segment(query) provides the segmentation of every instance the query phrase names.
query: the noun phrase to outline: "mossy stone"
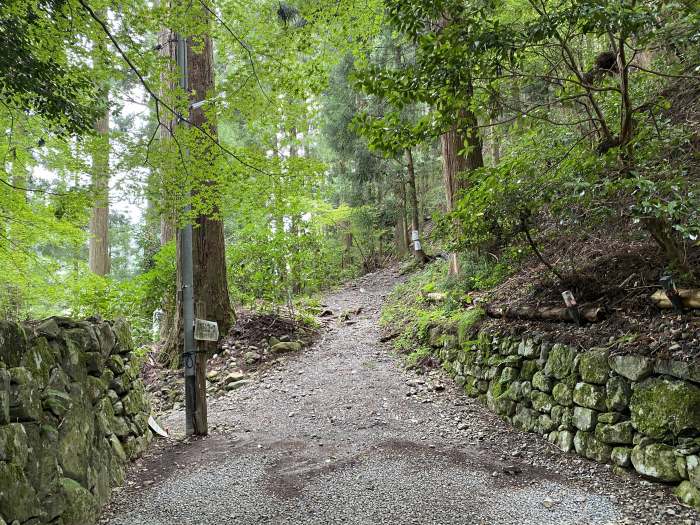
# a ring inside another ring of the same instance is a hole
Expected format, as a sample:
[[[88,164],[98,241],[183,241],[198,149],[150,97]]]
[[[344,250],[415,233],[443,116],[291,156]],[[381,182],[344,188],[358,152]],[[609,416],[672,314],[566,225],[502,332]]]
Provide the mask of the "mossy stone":
[[[26,368],[20,367],[9,369],[10,378],[9,401],[9,412],[10,420],[17,422],[30,422],[40,420],[42,416],[41,397],[41,389],[34,379],[32,375]]]
[[[553,386],[552,393],[554,400],[560,405],[566,406],[568,407],[573,406],[573,389],[565,383],[561,382],[557,383]]]
[[[649,376],[653,370],[653,361],[648,357],[636,355],[621,355],[611,357],[609,361],[609,366],[618,374],[632,381],[639,381]]]
[[[673,447],[659,443],[654,443],[646,446],[638,445],[633,448],[631,455],[631,460],[636,471],[645,476],[666,482],[677,482],[681,480],[682,476],[678,469],[677,460]]]
[[[618,423],[624,419],[624,415],[619,412],[606,412],[598,415],[598,423],[613,424]]]
[[[5,518],[10,522],[16,520],[21,523],[24,522],[37,515],[38,511],[41,507],[35,491],[31,484],[27,479],[22,466],[13,463],[0,462],[0,511]]]
[[[688,478],[691,483],[700,489],[700,456],[696,455],[688,455],[686,458],[686,462]]]
[[[8,321],[0,320],[0,361],[6,364],[7,368],[11,368],[18,367],[25,352],[27,347],[27,335],[23,327],[18,323]]]
[[[584,432],[592,431],[595,427],[597,422],[597,412],[588,408],[576,406],[573,412],[572,422],[575,427]]]
[[[576,355],[576,351],[572,348],[559,344],[555,344],[549,352],[549,355],[544,370],[546,375],[561,379],[573,373],[574,369],[574,363]]]
[[[631,397],[631,388],[629,382],[625,379],[619,376],[614,376],[607,381],[606,386],[606,405],[609,410],[617,411],[619,412],[627,410]]]
[[[646,379],[634,389],[630,403],[631,419],[634,426],[638,431],[657,439],[669,439],[684,434],[700,432],[700,387],[688,382],[664,377]]]
[[[608,351],[604,349],[593,349],[580,355],[578,370],[583,381],[587,383],[601,384],[605,384],[608,378],[610,368],[608,364]]]
[[[115,336],[115,344],[112,353],[123,354],[133,351],[133,341],[131,336],[131,332],[129,324],[125,319],[121,318],[115,320],[112,326],[112,329]]]
[[[64,525],[84,525],[95,522],[98,516],[99,509],[96,501],[93,495],[79,483],[72,479],[68,478],[61,478],[60,483],[61,492],[66,503],[66,508],[61,516]]]
[[[546,413],[550,412],[554,404],[553,400],[551,396],[543,392],[537,391],[533,391],[530,396],[532,403],[534,409],[540,412]]]
[[[552,391],[552,379],[544,374],[542,371],[537,371],[532,378],[532,386],[540,391],[548,393]]]
[[[692,484],[688,481],[682,481],[674,491],[674,494],[684,503],[700,511],[700,489]]]
[[[596,439],[591,432],[578,431],[574,438],[574,444],[577,454],[601,463],[606,463],[610,461],[612,450],[610,446]]]
[[[538,419],[540,415],[537,411],[526,407],[522,404],[518,404],[515,410],[515,413],[512,418],[512,424],[518,429],[529,432],[533,432],[536,428],[538,423]]]
[[[628,468],[631,466],[631,447],[613,447],[611,455],[611,459],[614,464],[621,467]]]
[[[632,444],[634,432],[631,421],[624,421],[614,424],[604,424],[598,423],[595,434],[597,439],[605,443],[614,444]]]
[[[525,360],[522,362],[520,374],[521,379],[531,381],[534,375],[540,368],[536,360],[529,359],[531,360]]]
[[[607,407],[605,403],[606,397],[605,390],[603,387],[581,382],[576,384],[573,394],[573,400],[575,404],[583,407],[601,411]]]
[[[559,430],[556,444],[561,451],[569,453],[573,449],[574,443],[574,435],[571,431],[567,430]]]

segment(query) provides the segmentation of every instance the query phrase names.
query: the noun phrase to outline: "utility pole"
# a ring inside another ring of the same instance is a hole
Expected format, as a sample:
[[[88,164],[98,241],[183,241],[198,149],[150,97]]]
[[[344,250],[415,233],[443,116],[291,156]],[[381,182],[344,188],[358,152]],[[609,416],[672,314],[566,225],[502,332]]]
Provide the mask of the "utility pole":
[[[189,217],[191,210],[189,199],[183,209],[186,220],[183,226],[179,229],[180,243],[179,263],[181,269],[182,291],[181,289],[184,335],[184,343],[183,360],[185,380],[186,435],[201,434],[207,434],[207,429],[197,428],[197,407],[203,404],[197,401],[203,401],[204,410],[206,410],[206,400],[197,400],[197,393],[196,363],[197,355],[194,334],[194,307],[192,235],[192,225]],[[176,60],[180,75],[180,86],[184,92],[188,93],[188,80],[187,45],[186,38],[180,34],[176,34]]]

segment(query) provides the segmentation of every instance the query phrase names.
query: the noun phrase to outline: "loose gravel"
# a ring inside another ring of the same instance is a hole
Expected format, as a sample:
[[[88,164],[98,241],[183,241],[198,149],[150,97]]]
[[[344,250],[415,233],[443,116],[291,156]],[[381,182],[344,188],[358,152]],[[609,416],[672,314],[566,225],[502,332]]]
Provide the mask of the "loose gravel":
[[[176,437],[159,443],[130,469],[125,486],[115,492],[101,522],[113,525],[229,524],[553,524],[700,524],[698,513],[678,504],[668,488],[633,475],[617,476],[607,467],[561,452],[538,436],[517,431],[498,419],[479,403],[464,396],[439,370],[422,377],[404,371],[399,358],[379,342],[378,318],[382,302],[399,277],[388,269],[364,277],[326,298],[327,307],[337,313],[361,310],[358,315],[338,317],[313,347],[260,375],[251,383],[209,403],[210,437],[188,440],[177,434],[185,425],[182,411],[171,411],[162,422]]]

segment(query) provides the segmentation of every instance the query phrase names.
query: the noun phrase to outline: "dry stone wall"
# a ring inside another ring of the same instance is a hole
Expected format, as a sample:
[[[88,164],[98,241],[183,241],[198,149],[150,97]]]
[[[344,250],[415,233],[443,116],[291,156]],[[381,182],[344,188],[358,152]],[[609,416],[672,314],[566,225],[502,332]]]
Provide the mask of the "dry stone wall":
[[[123,320],[110,323],[95,319],[76,322],[68,319],[54,317],[38,323],[20,324],[0,321],[0,525],[19,524],[88,525],[96,520],[101,506],[109,499],[111,488],[122,483],[125,464],[143,453],[152,438],[148,427],[149,405],[138,372],[128,325]]]
[[[606,348],[595,348],[582,352],[568,346],[545,341],[539,336],[511,336],[482,332],[476,341],[463,341],[455,331],[445,327],[433,327],[430,332],[430,343],[443,364],[468,395],[479,399],[505,420],[521,430],[542,434],[564,452],[571,452],[598,462],[613,464],[616,469],[632,469],[649,478],[676,486],[675,492],[681,500],[700,509],[700,364],[638,356],[611,355]]]

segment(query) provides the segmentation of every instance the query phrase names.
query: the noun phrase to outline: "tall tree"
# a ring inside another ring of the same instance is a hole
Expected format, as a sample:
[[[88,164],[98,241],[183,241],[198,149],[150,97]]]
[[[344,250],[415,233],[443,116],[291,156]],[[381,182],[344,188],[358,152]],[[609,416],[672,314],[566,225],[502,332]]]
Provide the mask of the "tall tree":
[[[88,259],[90,271],[101,276],[107,275],[110,271],[109,230],[109,153],[110,149],[109,140],[109,109],[95,123],[96,138],[92,156],[92,166],[91,171],[93,202],[89,223],[89,254]]]
[[[216,189],[212,190],[211,186],[216,186],[217,180],[205,180],[203,184],[210,187],[193,188],[194,199],[199,192],[206,193],[208,201],[208,214],[200,213],[194,218],[193,239],[193,257],[194,293],[195,303],[205,307],[207,319],[218,323],[220,333],[226,334],[234,322],[234,315],[228,291],[223,221],[218,217],[219,206],[215,199]],[[209,33],[187,36],[188,96],[191,110],[188,119],[192,127],[206,130],[207,137],[202,133],[193,134],[193,147],[200,155],[199,162],[210,160],[215,163],[217,153],[210,150],[216,147],[212,141],[217,135],[217,126],[211,114],[205,111],[207,105],[202,103],[214,92],[214,68],[212,38]],[[175,361],[179,355],[177,349],[181,348],[183,326],[182,307],[179,295],[176,302],[174,329],[170,332],[166,347],[166,353]],[[206,9],[191,7],[197,14],[201,27],[209,28],[210,14]],[[177,253],[181,250],[180,236],[177,235]],[[181,283],[181,268],[178,266],[178,283]]]

